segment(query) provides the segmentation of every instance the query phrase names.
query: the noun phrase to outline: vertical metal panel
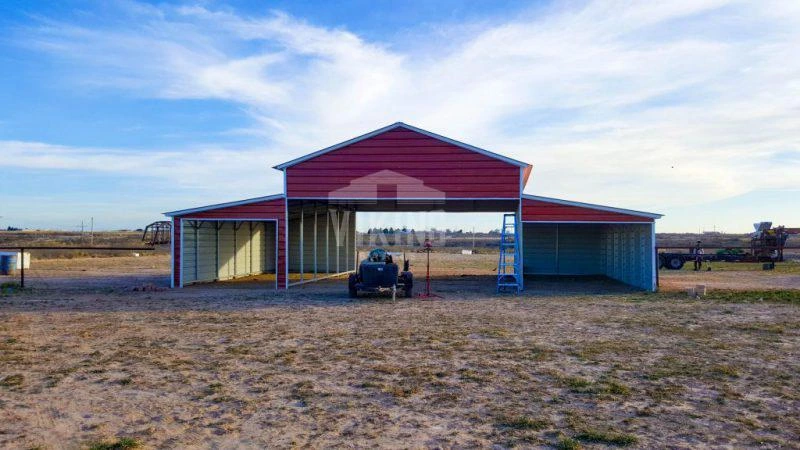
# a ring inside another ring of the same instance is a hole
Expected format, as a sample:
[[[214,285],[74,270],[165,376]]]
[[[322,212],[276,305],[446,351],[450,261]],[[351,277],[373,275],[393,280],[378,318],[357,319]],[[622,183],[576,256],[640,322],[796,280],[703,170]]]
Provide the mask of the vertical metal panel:
[[[262,273],[273,273],[277,268],[277,262],[275,257],[277,244],[276,240],[277,226],[277,222],[265,222],[263,225],[264,233],[263,231],[263,240]]]
[[[331,231],[330,224],[330,212],[326,206],[326,213],[325,211],[326,219],[325,246],[325,255],[326,255],[325,259],[326,273],[331,273],[330,258],[330,235]]]
[[[198,230],[198,234],[197,247],[199,251],[197,255],[198,271],[196,281],[211,281],[217,278],[216,263],[216,256],[217,252],[216,245],[216,223],[201,221]]]
[[[654,245],[651,222],[644,224],[623,224],[606,226],[605,230],[607,247],[606,251],[608,255],[606,273],[609,277],[633,286],[648,290],[653,290],[653,272],[655,265]]]
[[[603,275],[606,271],[606,236],[603,232],[602,225],[590,224],[549,224],[525,223],[522,228],[524,233],[523,242],[523,273],[529,274],[552,275]]]
[[[313,240],[313,270],[314,278],[317,279],[318,269],[318,251],[317,253],[318,245],[318,207],[315,201],[314,206],[314,217]]]
[[[233,222],[222,222],[219,229],[219,269],[218,280],[227,280],[232,278],[235,276],[234,267],[234,261],[235,257],[234,248],[234,242],[235,238],[234,233],[234,226]]]
[[[570,275],[596,275],[605,273],[605,253],[604,236],[601,225],[587,224],[557,224],[557,265],[559,274]]]
[[[656,240],[655,221],[651,225],[651,236],[650,247],[652,247],[651,254],[651,260],[653,261],[651,269],[651,286],[650,290],[654,292],[658,290],[658,276],[657,269],[658,271],[657,257]]]
[[[251,222],[250,254],[251,262],[251,266],[250,273],[254,275],[264,273],[265,269],[264,253],[265,243],[265,232],[264,234],[265,223],[261,222]]]
[[[304,204],[301,203],[301,212],[299,224],[299,266],[300,280],[303,281],[304,277],[304,260],[305,254],[304,237],[304,223],[305,213]]]
[[[175,254],[175,249],[176,245],[175,238],[175,220],[173,219],[170,229],[171,238],[170,243],[170,287],[175,289],[175,267],[176,263]]]
[[[180,218],[180,246],[181,250],[179,262],[183,260],[184,238],[184,220]],[[179,287],[184,287],[183,278],[183,270],[179,270]],[[180,267],[180,264],[177,265]]]
[[[183,255],[181,268],[182,280],[182,284],[191,283],[196,281],[196,265],[197,257],[196,234],[194,230],[194,221],[186,221],[186,224],[182,224],[184,229],[182,245],[183,251]]]
[[[235,277],[247,276],[250,272],[249,263],[249,222],[241,221],[236,224],[237,227],[235,235],[235,248],[236,252],[235,263]]]
[[[523,227],[524,232],[523,261],[523,274],[557,274],[556,241],[556,224],[537,224],[525,223]]]
[[[300,221],[298,216],[297,218],[293,218],[288,221],[287,229],[288,243],[289,243],[288,250],[288,268],[290,272],[297,273],[300,271]]]

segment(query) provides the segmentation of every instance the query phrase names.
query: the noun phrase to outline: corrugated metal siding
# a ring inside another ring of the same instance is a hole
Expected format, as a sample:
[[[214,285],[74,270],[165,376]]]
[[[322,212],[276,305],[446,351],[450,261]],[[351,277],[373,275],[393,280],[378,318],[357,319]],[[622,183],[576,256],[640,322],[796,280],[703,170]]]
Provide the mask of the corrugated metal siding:
[[[551,275],[604,275],[630,285],[648,290],[654,289],[653,280],[654,249],[650,224],[548,224],[524,223],[524,265],[523,270],[525,274]]]
[[[235,259],[235,276],[238,277],[245,276],[250,274],[250,230],[248,221],[246,222],[237,224],[238,228],[235,233],[235,246],[236,250]]]
[[[273,222],[266,222],[262,224],[263,232],[262,265],[263,263],[262,271],[265,273],[273,273],[276,268],[275,254],[276,246],[275,236],[276,230],[276,224]]]
[[[228,220],[247,219],[272,219],[277,220],[278,232],[278,283],[281,288],[286,288],[285,267],[286,262],[285,241],[285,213],[286,199],[278,199],[228,207],[188,214],[185,216],[173,218],[176,224],[181,219],[224,219]],[[174,278],[176,286],[179,284],[181,263],[180,234],[179,228],[175,226],[174,259],[173,263],[175,268]],[[224,274],[226,279],[233,276],[233,262],[228,260],[228,266],[220,268],[220,275]],[[232,258],[232,255],[220,255],[222,261]],[[228,229],[226,238],[232,239],[232,228]],[[269,238],[274,240],[274,232]],[[249,262],[249,253],[245,257]],[[230,228],[230,223],[225,225]]]
[[[391,198],[397,196],[404,198],[422,198],[437,197],[436,191],[449,198],[519,198],[520,171],[518,166],[429,137],[411,130],[395,129],[286,168],[287,194],[288,198],[326,198],[330,196],[352,198]],[[397,184],[397,191],[377,189],[371,182],[361,188],[351,189],[344,193],[336,193],[338,189],[348,188],[351,182],[387,170],[401,175],[400,179],[391,184]]]
[[[605,243],[602,225],[564,224],[558,224],[559,246],[559,273],[573,275],[590,275],[603,274],[605,270]]]
[[[316,222],[317,230],[316,237],[317,241],[316,262],[317,274],[334,273],[342,272],[354,269],[355,216],[356,212],[318,209]],[[302,223],[303,245],[303,279],[312,279],[314,272],[314,229],[315,223],[313,210],[307,209]],[[300,257],[301,251],[300,239],[301,233],[301,221],[299,216],[289,219],[289,270],[293,273],[300,273],[301,265]]]
[[[623,224],[607,226],[604,233],[606,252],[606,275],[627,284],[649,290],[654,289],[653,283],[654,247],[652,240],[651,224]]]
[[[251,254],[250,256],[251,266],[250,274],[259,274],[265,272],[264,267],[265,267],[264,260],[264,247],[265,243],[264,238],[264,224],[259,222],[253,222],[251,226],[250,248]]]
[[[234,232],[234,222],[202,221],[184,221],[184,249],[182,261],[183,280],[184,284],[195,282],[232,279],[236,277],[275,272],[275,226],[274,222],[269,222],[269,227],[262,222],[246,221],[237,223],[238,231]],[[272,231],[268,239],[265,233],[265,226]]]
[[[185,251],[184,250],[181,267],[184,283],[189,283],[197,280],[197,275],[196,266],[197,262],[196,253],[196,232],[189,222],[184,222],[184,232],[183,243]]]
[[[198,272],[197,281],[212,281],[216,279],[218,275],[216,272],[217,248],[215,223],[207,222],[200,222],[200,226],[198,229],[198,235],[199,239],[198,244]]]
[[[523,231],[523,273],[528,274],[557,274],[556,248],[556,224],[523,224]]]
[[[218,280],[227,280],[235,277],[235,239],[234,226],[233,222],[223,222],[219,224],[219,267]]]
[[[582,224],[539,224],[525,223],[523,233],[524,273],[548,275],[601,275],[605,273],[605,238],[602,225]]]
[[[522,201],[522,221],[580,222],[634,222],[651,223],[654,219],[632,215],[589,208],[547,202],[523,198]]]
[[[173,246],[172,254],[173,276],[173,285],[176,287],[180,286],[181,274],[181,263],[182,259],[181,254],[181,222],[179,218],[173,218],[172,223],[173,237],[172,248]]]
[[[288,237],[289,241],[288,252],[288,263],[289,271],[295,273],[299,273],[301,264],[300,255],[300,224],[301,222],[299,217],[289,219],[288,226]]]

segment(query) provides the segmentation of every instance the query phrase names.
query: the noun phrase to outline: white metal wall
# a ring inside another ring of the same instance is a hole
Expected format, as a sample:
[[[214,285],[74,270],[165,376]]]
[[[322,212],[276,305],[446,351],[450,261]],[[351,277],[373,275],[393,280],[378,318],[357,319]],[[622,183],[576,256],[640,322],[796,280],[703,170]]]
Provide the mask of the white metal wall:
[[[197,282],[232,279],[238,277],[275,272],[276,228],[275,222],[249,221],[204,221],[184,221],[184,234],[181,264],[183,284]]]
[[[324,208],[320,206],[315,210],[307,205],[302,215],[290,218],[288,222],[288,265],[290,273],[303,273],[303,280],[310,280],[317,276],[349,271],[355,269],[355,212]]]

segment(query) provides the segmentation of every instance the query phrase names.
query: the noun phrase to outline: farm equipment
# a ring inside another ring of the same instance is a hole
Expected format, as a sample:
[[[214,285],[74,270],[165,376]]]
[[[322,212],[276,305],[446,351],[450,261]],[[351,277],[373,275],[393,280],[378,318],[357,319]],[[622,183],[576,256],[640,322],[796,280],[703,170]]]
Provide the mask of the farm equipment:
[[[142,238],[142,241],[151,246],[167,244],[170,244],[171,240],[171,222],[167,221],[158,221],[150,224],[145,227]]]
[[[713,253],[696,255],[693,248],[688,253],[668,252],[662,252],[658,253],[659,263],[659,268],[664,268],[672,270],[680,270],[686,262],[693,261],[699,256],[702,261],[747,262],[783,262],[785,245],[787,240],[790,235],[800,234],[800,228],[787,228],[783,226],[773,227],[771,222],[761,222],[753,224],[755,230],[750,236],[751,240],[749,247],[726,246]]]
[[[370,251],[367,258],[361,261],[357,273],[350,275],[348,282],[349,294],[350,298],[356,298],[359,291],[375,293],[391,292],[394,300],[398,289],[403,290],[405,297],[412,297],[413,276],[409,269],[409,260],[404,260],[403,271],[399,272],[398,265],[393,262],[392,256],[383,249],[377,248]]]

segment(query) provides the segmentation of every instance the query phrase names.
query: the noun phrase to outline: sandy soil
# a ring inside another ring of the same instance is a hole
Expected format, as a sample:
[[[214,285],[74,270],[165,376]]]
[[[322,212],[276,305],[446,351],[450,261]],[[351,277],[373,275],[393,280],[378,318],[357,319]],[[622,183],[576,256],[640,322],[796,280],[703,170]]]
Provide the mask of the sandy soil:
[[[662,290],[682,290],[699,284],[705,285],[710,289],[728,289],[741,290],[764,289],[800,289],[800,274],[788,274],[763,271],[727,271],[697,272],[680,270],[682,271],[660,271],[660,285]]]
[[[96,441],[130,437],[153,448],[374,447],[545,447],[573,437],[590,449],[592,439],[641,447],[793,447],[800,439],[800,311],[797,304],[725,303],[681,299],[665,294],[643,294],[607,280],[531,280],[524,295],[495,295],[491,275],[435,278],[433,287],[444,298],[389,301],[385,298],[347,299],[342,280],[329,280],[278,293],[252,282],[194,286],[181,290],[133,292],[142,283],[166,284],[165,271],[155,259],[133,258],[102,262],[79,277],[64,276],[32,290],[0,298],[0,448],[82,448]]]

